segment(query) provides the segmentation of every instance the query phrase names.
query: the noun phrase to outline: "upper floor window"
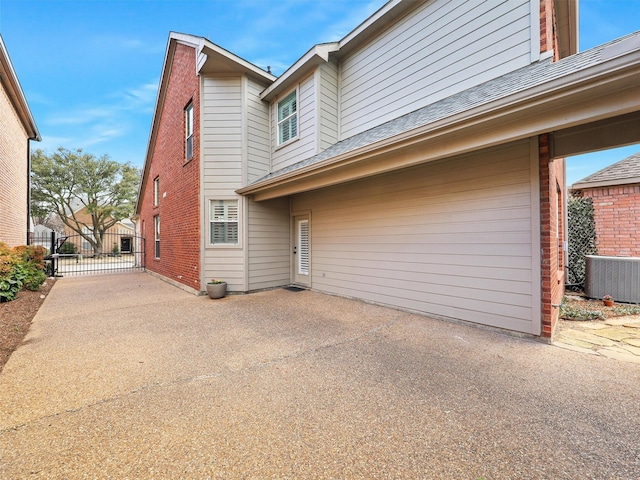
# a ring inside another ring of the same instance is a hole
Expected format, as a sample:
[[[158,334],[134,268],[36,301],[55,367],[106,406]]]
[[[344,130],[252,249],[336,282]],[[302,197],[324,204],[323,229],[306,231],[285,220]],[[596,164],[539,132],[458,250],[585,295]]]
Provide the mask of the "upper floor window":
[[[278,146],[298,136],[297,109],[297,90],[294,90],[277,104],[278,116]]]
[[[159,203],[159,195],[160,197],[159,188],[159,177],[154,178],[153,205],[158,207]]]
[[[238,224],[239,216],[237,200],[210,200],[210,244],[238,244]]]
[[[190,103],[185,110],[185,121],[186,143],[186,161],[190,160],[193,156],[193,103]]]

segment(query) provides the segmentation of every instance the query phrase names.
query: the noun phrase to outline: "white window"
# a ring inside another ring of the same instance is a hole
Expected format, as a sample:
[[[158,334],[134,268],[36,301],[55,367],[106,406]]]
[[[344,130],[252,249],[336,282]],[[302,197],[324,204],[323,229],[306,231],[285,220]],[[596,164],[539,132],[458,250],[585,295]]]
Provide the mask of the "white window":
[[[238,200],[210,200],[210,244],[238,244],[239,223]]]
[[[158,216],[154,216],[154,230],[155,252],[155,258],[160,258],[160,217]]]
[[[193,156],[193,105],[194,104],[190,103],[185,110],[185,114],[186,148],[186,161],[190,160]]]
[[[153,205],[158,207],[159,203],[159,177],[154,178],[154,190],[153,194],[154,196]]]
[[[297,91],[295,90],[277,104],[278,116],[278,146],[298,136],[297,109]]]

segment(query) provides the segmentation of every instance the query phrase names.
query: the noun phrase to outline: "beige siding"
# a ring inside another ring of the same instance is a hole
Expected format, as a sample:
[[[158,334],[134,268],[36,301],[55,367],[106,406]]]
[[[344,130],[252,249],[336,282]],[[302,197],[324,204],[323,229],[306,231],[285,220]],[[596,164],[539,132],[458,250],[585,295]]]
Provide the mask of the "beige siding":
[[[290,218],[288,197],[259,203],[249,202],[249,228],[248,237],[249,259],[249,290],[255,290],[285,285],[290,283],[290,239],[289,230]]]
[[[247,183],[251,183],[270,173],[271,156],[270,149],[269,105],[261,100],[259,96],[264,87],[248,79],[246,89],[247,113]]]
[[[277,147],[277,99],[272,105],[272,113],[273,130],[272,128],[273,162],[272,169],[275,171],[312,156],[317,153],[317,118],[316,87],[315,76],[311,75],[301,82],[299,86],[298,109],[298,124],[299,138],[281,147]],[[288,91],[279,97],[283,98],[290,92]]]
[[[28,176],[27,169],[28,135],[19,119],[9,98],[0,81],[0,242],[6,243],[10,246],[23,245],[27,242],[28,214],[27,202],[28,196]]]
[[[242,224],[246,209],[243,206],[246,200],[235,194],[235,189],[242,187],[243,169],[243,127],[243,104],[242,79],[238,77],[204,77],[202,89],[202,131],[201,150],[202,154],[203,230],[204,253],[203,258],[203,280],[214,278],[223,278],[228,282],[230,290],[245,290],[245,262],[242,239],[238,246],[210,246],[209,241],[209,200],[214,199],[239,199],[240,215],[240,238],[244,230]]]
[[[341,138],[348,137],[525,65],[530,62],[531,36],[530,4],[528,0],[465,2],[454,0],[435,0],[425,4],[344,61],[341,67]]]
[[[316,290],[359,298],[432,314],[532,333],[536,330],[532,320],[536,311],[533,290],[540,287],[533,282],[535,258],[532,249],[532,178],[529,141],[517,144],[327,189],[294,196],[292,211],[311,211],[312,287]]]
[[[322,151],[339,141],[338,104],[338,71],[337,64],[332,62],[322,64],[319,68],[317,72],[319,88],[318,96],[319,126],[319,151]]]

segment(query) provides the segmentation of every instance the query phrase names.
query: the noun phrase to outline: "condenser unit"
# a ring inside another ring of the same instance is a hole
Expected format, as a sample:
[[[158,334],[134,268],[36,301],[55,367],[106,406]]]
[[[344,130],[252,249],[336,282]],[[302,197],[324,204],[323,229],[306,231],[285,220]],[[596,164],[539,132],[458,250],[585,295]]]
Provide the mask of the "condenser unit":
[[[586,256],[585,289],[586,296],[590,298],[601,298],[606,295],[611,295],[615,301],[631,303],[640,303],[640,258],[634,257]]]

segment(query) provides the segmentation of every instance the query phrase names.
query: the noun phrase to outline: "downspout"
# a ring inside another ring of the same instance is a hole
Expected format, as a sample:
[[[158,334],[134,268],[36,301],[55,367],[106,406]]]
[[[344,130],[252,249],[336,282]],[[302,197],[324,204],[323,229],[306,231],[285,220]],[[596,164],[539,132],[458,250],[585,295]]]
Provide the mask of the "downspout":
[[[26,245],[31,245],[31,219],[30,202],[31,198],[30,177],[31,166],[30,157],[30,149],[31,141],[35,138],[28,138],[27,141],[27,202],[26,206],[27,216],[27,234]]]

